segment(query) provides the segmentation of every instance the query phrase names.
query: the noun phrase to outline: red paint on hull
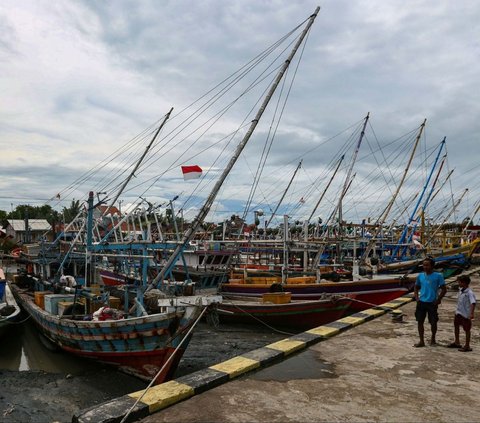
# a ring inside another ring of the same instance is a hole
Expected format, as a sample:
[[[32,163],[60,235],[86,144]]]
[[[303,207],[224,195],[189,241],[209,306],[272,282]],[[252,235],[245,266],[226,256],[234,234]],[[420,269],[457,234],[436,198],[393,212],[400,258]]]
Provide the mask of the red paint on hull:
[[[96,360],[111,365],[117,366],[123,370],[134,375],[149,381],[160,371],[175,350],[174,348],[169,347],[153,351],[138,352],[126,354],[122,353],[108,353],[86,352],[70,348],[62,345],[61,348],[68,352],[82,357]],[[155,384],[160,384],[172,378],[184,353],[185,349],[178,349],[173,357],[155,380]]]
[[[241,323],[252,323],[261,324],[261,322],[280,327],[285,327],[297,329],[310,329],[342,318],[346,313],[351,303],[351,299],[343,299],[335,301],[326,300],[314,301],[301,301],[284,304],[254,304],[247,302],[238,301],[230,302],[226,301],[217,307],[222,321]]]

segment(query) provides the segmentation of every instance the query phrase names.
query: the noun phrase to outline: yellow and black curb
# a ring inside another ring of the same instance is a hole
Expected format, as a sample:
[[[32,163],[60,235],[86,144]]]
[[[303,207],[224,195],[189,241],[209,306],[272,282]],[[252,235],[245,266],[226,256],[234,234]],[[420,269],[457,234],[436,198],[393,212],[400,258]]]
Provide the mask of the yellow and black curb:
[[[145,395],[143,390],[129,394],[79,412],[73,416],[73,423],[109,423],[120,422],[134,405],[138,398],[143,397],[128,416],[126,422],[131,422],[147,416],[176,403],[218,386],[254,370],[264,368],[310,346],[325,340],[351,328],[381,316],[412,301],[413,301],[412,293],[378,306],[359,312],[343,318],[249,352],[210,367],[162,384],[151,387]]]

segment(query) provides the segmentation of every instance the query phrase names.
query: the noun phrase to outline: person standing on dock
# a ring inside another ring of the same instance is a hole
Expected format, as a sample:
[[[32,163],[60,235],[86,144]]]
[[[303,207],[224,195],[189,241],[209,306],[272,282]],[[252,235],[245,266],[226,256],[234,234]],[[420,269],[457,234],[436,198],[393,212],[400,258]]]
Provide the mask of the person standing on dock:
[[[449,348],[458,348],[459,351],[464,352],[472,351],[470,344],[472,321],[474,318],[474,312],[476,304],[476,298],[474,292],[469,288],[470,282],[470,277],[467,275],[460,275],[457,279],[460,289],[454,321],[454,334],[455,338],[454,342],[448,345]],[[460,343],[460,327],[461,325],[466,335],[465,345],[462,347]]]
[[[425,347],[424,334],[424,322],[428,314],[428,320],[431,327],[431,335],[430,345],[436,345],[436,341],[437,323],[439,319],[438,314],[438,306],[446,293],[446,288],[443,276],[439,273],[433,271],[435,261],[431,258],[426,258],[423,262],[423,268],[424,272],[420,273],[417,278],[414,290],[414,297],[417,302],[415,316],[418,324],[419,342],[413,345],[416,347]]]

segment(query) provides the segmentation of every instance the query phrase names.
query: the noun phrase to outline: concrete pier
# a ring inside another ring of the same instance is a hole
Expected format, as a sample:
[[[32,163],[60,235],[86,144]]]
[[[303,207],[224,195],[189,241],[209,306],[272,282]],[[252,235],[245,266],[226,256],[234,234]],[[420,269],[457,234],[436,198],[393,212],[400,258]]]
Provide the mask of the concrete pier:
[[[416,422],[421,421],[478,421],[480,414],[478,399],[480,391],[480,344],[478,323],[474,322],[472,333],[472,352],[463,353],[446,347],[453,339],[453,320],[457,291],[450,288],[439,309],[440,319],[436,346],[414,348],[413,344],[418,341],[417,326],[414,316],[415,303],[407,301],[401,306],[402,318],[388,313],[359,325],[355,317],[349,319],[353,327],[322,342],[310,345],[297,353],[285,354],[285,360],[270,366],[256,366],[261,369],[218,386],[191,394],[181,381],[174,381],[169,387],[181,389],[176,395],[178,400],[189,398],[170,406],[164,403],[155,410],[155,404],[161,404],[158,399],[152,401],[149,409],[132,414],[132,420],[142,418],[142,414],[153,414],[143,418],[143,423],[164,422],[268,422],[374,421]],[[75,417],[80,421],[120,421],[122,412],[117,418],[100,407]],[[480,298],[480,278],[471,271],[472,275],[472,288]],[[126,402],[133,404],[135,394],[110,406],[125,410]],[[429,339],[429,324],[425,323],[427,344]],[[285,348],[293,346],[292,341],[286,341]],[[232,370],[224,366],[220,369],[227,373]],[[209,370],[214,381],[216,370]],[[233,366],[245,366],[249,363],[237,363]],[[156,393],[166,395],[161,387]],[[339,323],[330,327],[343,326]]]

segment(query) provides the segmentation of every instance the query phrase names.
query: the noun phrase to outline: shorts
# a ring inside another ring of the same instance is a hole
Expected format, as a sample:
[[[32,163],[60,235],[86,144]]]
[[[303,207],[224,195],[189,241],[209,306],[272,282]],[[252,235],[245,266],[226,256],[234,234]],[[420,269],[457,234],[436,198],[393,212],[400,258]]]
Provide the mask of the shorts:
[[[431,302],[424,302],[418,301],[416,308],[415,315],[417,322],[422,323],[424,322],[427,315],[428,315],[428,320],[430,324],[435,323],[439,321],[438,311],[438,307],[435,303]]]
[[[456,314],[454,320],[454,325],[456,326],[460,326],[467,332],[471,329],[472,325],[472,321],[470,319],[466,318],[459,314]]]

